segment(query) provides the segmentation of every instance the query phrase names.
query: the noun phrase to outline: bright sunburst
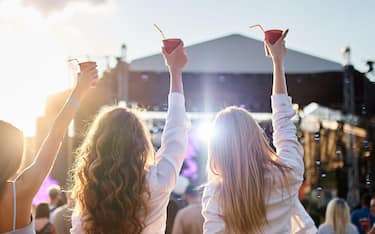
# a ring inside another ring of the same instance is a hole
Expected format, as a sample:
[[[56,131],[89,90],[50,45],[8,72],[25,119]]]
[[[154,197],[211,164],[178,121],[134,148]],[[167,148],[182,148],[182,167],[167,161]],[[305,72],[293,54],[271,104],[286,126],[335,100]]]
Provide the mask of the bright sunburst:
[[[0,41],[0,62],[1,70],[0,83],[1,81],[0,90],[1,95],[0,102],[0,118],[12,123],[24,131],[26,135],[33,135],[35,132],[35,125],[36,117],[42,115],[44,111],[44,105],[46,96],[66,87],[68,83],[67,78],[67,71],[66,56],[50,32],[49,27],[46,22],[46,18],[33,9],[20,6],[16,1],[4,1],[0,3],[0,34],[2,35]]]

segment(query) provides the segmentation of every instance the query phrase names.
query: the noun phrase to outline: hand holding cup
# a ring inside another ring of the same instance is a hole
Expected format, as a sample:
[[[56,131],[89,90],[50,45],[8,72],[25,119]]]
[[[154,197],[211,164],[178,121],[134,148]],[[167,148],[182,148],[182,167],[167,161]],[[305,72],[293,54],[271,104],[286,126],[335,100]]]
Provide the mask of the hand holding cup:
[[[281,36],[277,40],[275,43],[274,40],[269,40],[266,36],[264,41],[266,49],[270,53],[266,56],[271,57],[274,62],[281,62],[284,60],[286,53],[285,39],[288,33],[289,29],[285,30],[287,31],[282,32]]]
[[[180,71],[184,68],[187,63],[188,60],[183,46],[183,42],[181,40],[181,43],[171,52],[170,53],[168,52],[166,47],[163,47],[162,49],[162,53],[166,64],[169,68],[171,70],[176,71]]]
[[[78,78],[76,86],[76,89],[83,91],[86,91],[91,87],[95,86],[99,76],[98,75],[97,65],[96,62],[88,61],[90,62],[79,63],[80,69],[80,73],[78,74]]]

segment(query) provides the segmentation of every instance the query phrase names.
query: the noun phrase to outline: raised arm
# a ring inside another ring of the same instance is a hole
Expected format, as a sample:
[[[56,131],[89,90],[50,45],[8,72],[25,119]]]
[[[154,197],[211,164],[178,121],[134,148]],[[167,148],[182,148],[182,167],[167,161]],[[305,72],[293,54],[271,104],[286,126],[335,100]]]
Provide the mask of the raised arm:
[[[286,79],[284,69],[284,60],[286,53],[285,40],[288,30],[286,30],[278,41],[273,45],[266,41],[265,42],[270,52],[274,67],[272,105],[272,119],[274,131],[273,138],[277,153],[284,163],[292,169],[291,179],[294,181],[295,188],[298,189],[298,185],[303,179],[304,168],[303,157],[303,149],[298,140],[296,135],[297,131],[296,127],[291,119],[295,116],[295,111],[292,107],[291,97],[288,97],[287,90]]]
[[[170,54],[169,55],[165,49],[166,48],[162,48],[163,57],[164,57],[166,65],[168,66],[170,77],[170,93],[174,93],[174,92],[178,93],[183,94],[182,70],[187,63],[187,57],[184,50],[183,45],[182,43]]]
[[[150,171],[149,176],[149,180],[153,188],[160,189],[166,192],[170,192],[174,186],[179,172],[182,166],[185,154],[187,142],[187,129],[188,125],[185,110],[185,102],[183,94],[182,71],[187,62],[187,58],[182,43],[173,52],[168,54],[163,47],[163,55],[170,74],[170,93],[168,99],[168,112],[165,126],[163,134],[162,134],[161,147],[156,154],[156,163]]]
[[[60,147],[61,143],[66,131],[78,108],[81,101],[89,89],[98,78],[98,72],[96,68],[96,63],[92,63],[92,65],[86,68],[79,74],[77,83],[70,96],[60,111],[52,126],[42,144],[33,163],[21,173],[17,180],[17,185],[20,191],[21,192],[25,190],[27,197],[31,198],[36,194],[45,178],[49,173],[53,165]]]
[[[284,69],[284,59],[286,54],[285,39],[288,33],[288,30],[285,30],[280,39],[274,44],[272,44],[267,41],[265,41],[266,45],[268,48],[270,52],[270,57],[272,58],[273,64],[273,71],[274,69],[273,78],[273,89],[272,91],[273,95],[280,94],[286,94],[287,96],[287,92],[286,79]]]

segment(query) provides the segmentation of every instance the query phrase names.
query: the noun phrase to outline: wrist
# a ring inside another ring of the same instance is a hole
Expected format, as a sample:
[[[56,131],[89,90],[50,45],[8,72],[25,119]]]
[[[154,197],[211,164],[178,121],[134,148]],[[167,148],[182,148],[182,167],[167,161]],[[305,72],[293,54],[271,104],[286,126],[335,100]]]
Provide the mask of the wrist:
[[[274,70],[284,70],[284,64],[283,60],[273,60],[273,64]]]
[[[169,67],[169,72],[172,74],[182,74],[182,68]]]
[[[274,66],[283,66],[284,62],[284,58],[272,57],[273,62]]]
[[[86,92],[87,91],[83,89],[78,87],[75,87],[72,92],[70,97],[80,102],[84,96]]]

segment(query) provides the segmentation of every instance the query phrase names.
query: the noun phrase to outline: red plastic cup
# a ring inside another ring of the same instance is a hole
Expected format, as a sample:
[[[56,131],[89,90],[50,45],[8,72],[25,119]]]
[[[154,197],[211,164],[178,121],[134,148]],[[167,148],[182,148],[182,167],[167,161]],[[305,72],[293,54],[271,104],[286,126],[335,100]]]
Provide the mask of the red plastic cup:
[[[90,61],[86,61],[88,62],[83,62],[79,63],[80,71],[81,71],[90,67],[93,67],[95,65],[96,67],[96,62]]]
[[[90,61],[86,61],[88,62],[83,62],[79,63],[80,71],[82,71],[86,69],[95,67],[97,66],[96,62]],[[95,87],[97,83],[97,81],[96,81],[92,83],[91,86],[91,87]]]
[[[271,43],[272,44],[274,44],[282,35],[283,31],[281,30],[273,29],[275,30],[269,30],[265,31],[265,40]]]
[[[282,30],[274,29],[273,30],[269,30],[265,31],[265,40],[272,44],[276,43],[277,40],[281,37],[283,32]],[[270,57],[270,53],[267,47],[265,45],[265,52],[266,56]]]
[[[362,218],[359,220],[361,227],[361,229],[364,231],[368,231],[369,228],[370,230],[370,222],[369,218]]]
[[[163,45],[166,50],[167,53],[169,54],[173,52],[173,50],[177,48],[181,43],[183,43],[181,39],[175,38],[169,38],[171,39],[167,39],[163,40]]]

